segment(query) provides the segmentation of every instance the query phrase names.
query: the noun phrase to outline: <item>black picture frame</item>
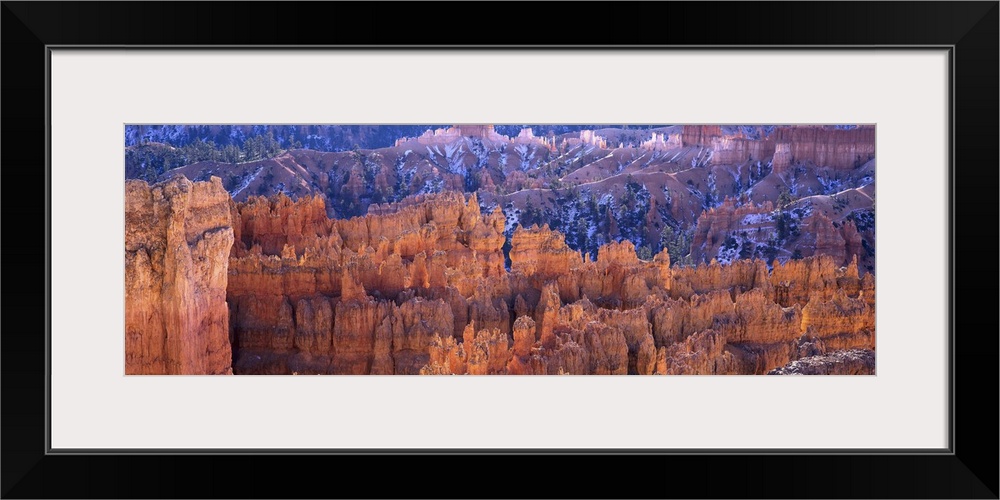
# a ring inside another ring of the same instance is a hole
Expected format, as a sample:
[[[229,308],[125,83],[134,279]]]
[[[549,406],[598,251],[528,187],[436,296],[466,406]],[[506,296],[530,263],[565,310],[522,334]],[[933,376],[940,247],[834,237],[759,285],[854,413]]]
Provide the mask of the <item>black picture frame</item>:
[[[944,453],[734,453],[642,454],[510,453],[487,465],[481,456],[489,452],[334,455],[287,453],[52,454],[46,438],[49,251],[47,180],[48,55],[52,47],[282,47],[407,44],[482,46],[496,44],[504,19],[463,23],[460,5],[266,2],[2,2],[3,140],[4,189],[8,240],[2,249],[8,263],[40,276],[8,282],[2,349],[2,497],[7,498],[173,497],[290,498],[322,496],[439,497],[583,497],[846,498],[998,498],[997,367],[996,263],[982,242],[996,242],[998,195],[998,80],[1000,3],[994,2],[836,2],[588,4],[505,4],[504,9],[524,8],[539,23],[558,15],[558,24],[521,37],[508,36],[504,43],[549,45],[540,35],[554,36],[558,44],[596,48],[633,47],[694,47],[869,48],[946,47],[951,56],[951,225],[952,406],[951,447]],[[569,29],[589,25],[634,25],[655,14],[681,20],[671,29]],[[378,484],[367,484],[360,473],[375,470],[387,478]],[[447,30],[417,30],[423,19],[450,26]],[[540,475],[550,491],[529,487],[524,478]],[[316,468],[330,471],[330,477],[309,475]],[[569,478],[556,470],[576,470]]]

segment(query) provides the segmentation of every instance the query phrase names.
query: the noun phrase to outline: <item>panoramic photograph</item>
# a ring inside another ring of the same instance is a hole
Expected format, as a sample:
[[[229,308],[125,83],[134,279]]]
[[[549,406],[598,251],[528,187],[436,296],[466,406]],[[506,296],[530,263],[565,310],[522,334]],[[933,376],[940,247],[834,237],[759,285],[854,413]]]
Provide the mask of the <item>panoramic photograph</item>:
[[[335,124],[129,124],[124,127],[125,289],[125,375],[875,375],[875,125],[856,124],[643,124]]]

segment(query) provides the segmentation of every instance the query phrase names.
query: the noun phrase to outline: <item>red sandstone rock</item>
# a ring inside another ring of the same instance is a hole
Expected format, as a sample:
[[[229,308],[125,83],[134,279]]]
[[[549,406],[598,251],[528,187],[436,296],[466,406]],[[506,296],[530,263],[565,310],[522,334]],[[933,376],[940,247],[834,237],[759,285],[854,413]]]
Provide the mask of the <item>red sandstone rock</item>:
[[[736,361],[731,353],[726,351],[726,345],[722,336],[711,330],[707,330],[692,336],[683,342],[663,347],[658,350],[655,373],[665,375],[697,374],[702,375],[735,373]]]
[[[232,336],[237,373],[445,374],[535,374],[764,373],[804,356],[821,355],[829,350],[874,346],[874,281],[870,273],[859,279],[854,224],[834,228],[825,217],[815,215],[806,223],[816,225],[817,243],[827,255],[775,264],[773,272],[759,259],[672,269],[666,252],[642,262],[630,242],[603,245],[593,261],[568,248],[562,235],[546,227],[518,228],[513,235],[510,273],[503,268],[503,215],[498,209],[483,217],[476,198],[450,193],[412,198],[401,204],[374,206],[367,216],[344,220],[327,220],[322,199],[255,198],[233,205],[223,193],[202,192],[197,212],[214,214],[182,228],[196,240],[206,227],[210,235],[229,216],[237,230],[231,251],[223,239],[214,249],[229,257],[227,297],[229,324],[221,323],[227,341]],[[158,268],[142,262],[156,245],[144,243],[144,252],[132,245],[130,284],[155,300],[129,307],[130,359],[157,359],[147,364],[165,369],[162,344],[138,346],[135,326],[145,321],[163,322],[164,312],[155,308],[157,294],[149,290]],[[712,226],[726,227],[759,209],[737,207],[731,201],[704,216],[703,244],[712,249]],[[152,241],[148,229],[134,222],[132,241]],[[204,267],[218,287],[218,265]],[[169,217],[154,218],[165,233]],[[154,203],[136,201],[131,205],[153,207]]]
[[[571,267],[579,261],[579,254],[568,247],[562,234],[550,230],[546,225],[540,228],[536,226],[529,229],[519,226],[514,232],[512,239],[512,247],[510,254],[512,272],[523,274],[529,276],[538,276],[544,279],[551,279],[568,273]]]
[[[837,265],[844,265],[851,259],[847,254],[847,245],[843,233],[843,229],[839,230],[833,226],[832,221],[817,211],[804,219],[802,231],[804,236],[805,250],[802,255],[829,255]],[[855,230],[852,236],[857,236],[857,243],[851,247],[860,248],[860,237]]]
[[[692,257],[697,261],[709,260],[717,255],[727,236],[735,232],[747,232],[760,239],[764,239],[773,232],[774,225],[771,215],[775,208],[770,202],[766,202],[761,205],[746,204],[741,206],[736,206],[736,201],[727,197],[722,204],[701,213],[698,218],[692,241]],[[758,230],[763,233],[758,235]]]
[[[218,177],[209,182],[192,183],[181,176],[152,186],[142,181],[127,180],[125,200],[125,285],[126,315],[125,370],[127,374],[232,374],[232,356],[229,335],[226,295],[229,250],[234,241],[229,198]]]
[[[875,154],[875,126],[860,126],[854,129],[837,129],[814,126],[793,126],[791,127],[779,127],[772,136],[775,142],[789,144],[791,156],[797,161],[810,161],[818,165],[846,169],[853,168],[869,159]]]
[[[711,143],[711,139],[722,136],[721,127],[717,125],[713,126],[707,125],[684,125],[682,133],[682,141],[684,145],[694,145],[709,146]]]

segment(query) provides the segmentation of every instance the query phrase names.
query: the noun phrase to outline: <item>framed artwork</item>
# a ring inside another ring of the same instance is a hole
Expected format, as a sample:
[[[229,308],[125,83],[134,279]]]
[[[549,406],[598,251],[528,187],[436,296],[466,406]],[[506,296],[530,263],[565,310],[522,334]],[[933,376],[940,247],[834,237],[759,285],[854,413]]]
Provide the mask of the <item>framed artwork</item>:
[[[612,471],[616,464],[656,480],[642,496],[671,496],[667,483],[698,483],[692,497],[997,497],[996,428],[976,423],[995,421],[995,336],[970,333],[995,331],[995,318],[960,312],[957,291],[996,292],[956,278],[956,270],[985,265],[982,246],[997,225],[984,221],[974,244],[959,246],[954,229],[993,213],[997,167],[997,2],[727,4],[707,32],[683,27],[721,6],[697,3],[638,5],[631,17],[682,23],[651,37],[623,30],[624,45],[480,45],[488,29],[460,27],[454,45],[381,45],[381,33],[403,33],[429,12],[426,6],[337,5],[332,36],[308,4],[131,4],[4,2],[7,186],[39,186],[10,210],[45,251],[8,246],[9,254],[45,271],[37,291],[7,301],[46,320],[4,335],[4,496],[304,496],[304,489],[276,479],[332,458],[405,471],[378,496],[414,496],[420,474],[407,468],[416,454],[439,463],[459,491],[482,482],[460,473],[468,455],[494,455],[539,466],[552,455]],[[622,496],[612,480],[564,495]],[[227,480],[248,467],[266,467],[253,483]],[[186,480],[216,470],[211,492]],[[524,496],[511,484],[496,486],[495,495]],[[462,24],[463,15],[435,11],[438,20]],[[588,19],[579,6],[558,15]]]

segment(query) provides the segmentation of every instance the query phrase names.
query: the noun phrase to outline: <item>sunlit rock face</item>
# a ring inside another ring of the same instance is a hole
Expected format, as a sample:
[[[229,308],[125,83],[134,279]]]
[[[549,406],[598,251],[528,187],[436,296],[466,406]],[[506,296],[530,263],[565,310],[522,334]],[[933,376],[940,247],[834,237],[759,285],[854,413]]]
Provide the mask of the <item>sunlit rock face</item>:
[[[417,374],[429,361],[431,341],[435,335],[459,338],[471,322],[510,332],[510,315],[504,298],[510,295],[503,253],[503,216],[499,211],[483,217],[474,194],[467,199],[460,192],[419,197],[400,204],[374,207],[370,215],[351,219],[327,220],[321,198],[307,197],[293,202],[282,194],[270,199],[256,197],[233,206],[233,218],[241,229],[231,255],[229,298],[238,373],[270,373]]]
[[[868,358],[838,353],[874,349],[874,281],[871,274],[859,276],[856,256],[844,267],[840,243],[818,251],[827,253],[768,266],[761,259],[672,268],[666,251],[643,261],[629,241],[603,245],[593,261],[568,247],[562,234],[547,227],[518,228],[512,233],[509,270],[504,266],[505,216],[498,210],[482,215],[476,197],[455,193],[421,196],[393,206],[377,206],[367,217],[328,219],[322,198],[255,197],[234,204],[217,179],[196,184],[179,177],[150,187],[140,180],[126,185],[126,372],[130,374],[447,374],[732,374],[795,373],[865,373]]]
[[[601,246],[594,260],[568,247],[562,234],[547,227],[520,227],[512,232],[509,270],[504,264],[505,218],[499,210],[482,214],[475,196],[444,192],[377,207],[364,217],[328,220],[321,198],[254,198],[229,206],[236,236],[230,252],[227,297],[236,373],[359,374],[763,374],[799,359],[855,348],[874,349],[874,279],[859,277],[856,259],[841,267],[841,256],[820,255],[767,266],[763,260],[737,260],[725,265],[715,262],[694,267],[672,267],[666,251],[643,261],[629,241]]]
[[[229,311],[226,301],[229,255],[234,239],[230,207],[231,199],[217,177],[205,182],[192,183],[182,176],[151,186],[143,181],[131,180],[126,183],[125,198],[125,368],[126,374],[232,374],[232,354],[229,333]]]

